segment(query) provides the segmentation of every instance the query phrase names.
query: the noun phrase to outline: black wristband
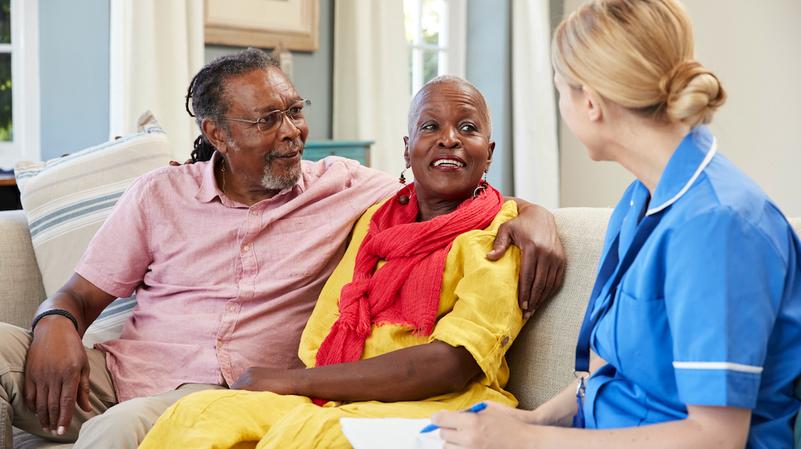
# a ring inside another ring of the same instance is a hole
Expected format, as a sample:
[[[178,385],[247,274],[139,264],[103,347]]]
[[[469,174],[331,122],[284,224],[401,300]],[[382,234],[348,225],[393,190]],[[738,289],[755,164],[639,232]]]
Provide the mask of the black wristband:
[[[62,309],[51,309],[43,312],[36,316],[33,321],[31,325],[31,333],[33,333],[36,326],[41,319],[47,316],[56,315],[62,316],[70,320],[73,324],[77,332],[78,330],[78,323],[76,317],[66,310]]]

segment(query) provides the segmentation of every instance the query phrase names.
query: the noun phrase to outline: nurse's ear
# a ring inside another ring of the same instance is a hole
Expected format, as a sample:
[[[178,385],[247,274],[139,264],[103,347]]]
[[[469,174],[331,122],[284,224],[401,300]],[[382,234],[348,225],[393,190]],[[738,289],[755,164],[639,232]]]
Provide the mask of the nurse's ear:
[[[595,91],[585,86],[582,86],[582,99],[581,104],[590,122],[599,122],[603,120],[605,115],[603,98]]]

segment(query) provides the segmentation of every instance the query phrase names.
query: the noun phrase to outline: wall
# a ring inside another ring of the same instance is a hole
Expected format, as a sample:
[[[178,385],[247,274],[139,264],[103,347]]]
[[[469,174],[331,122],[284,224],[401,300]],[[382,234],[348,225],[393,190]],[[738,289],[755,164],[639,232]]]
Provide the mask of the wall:
[[[109,117],[109,0],[39,0],[39,26],[41,101],[41,138],[42,160],[49,159],[103,142],[108,139]],[[333,65],[333,0],[320,0],[320,49],[313,53],[293,53],[295,82],[301,93],[314,101],[309,116],[311,139],[331,138],[331,92]],[[231,47],[206,46],[206,60],[240,49]]]
[[[43,160],[55,157],[106,141],[108,137],[109,123],[108,113],[109,95],[109,0],[39,0],[39,43],[41,127],[41,155]]]
[[[331,125],[333,70],[333,6],[334,0],[320,0],[319,33],[319,47],[318,51],[310,53],[293,52],[293,81],[300,95],[312,99],[312,105],[307,116],[310,130],[309,139],[330,139],[332,135]],[[242,47],[213,46],[207,45],[205,54],[207,63],[218,56],[239,51]]]
[[[488,174],[488,181],[505,194],[511,194],[513,186],[512,179],[512,147],[511,124],[512,120],[511,87],[511,35],[510,4],[509,0],[468,0],[467,13],[467,35],[466,78],[474,84],[485,96],[491,111],[493,127],[493,137],[496,143],[492,166]]]
[[[718,137],[720,151],[758,182],[788,216],[801,216],[801,110],[798,106],[801,102],[801,41],[801,3],[796,0],[776,0],[769,2],[713,2],[706,0],[683,0],[694,22],[697,58],[718,75],[729,94],[729,99],[717,115],[711,127]],[[572,135],[566,126],[561,126],[561,206],[613,206],[632,177],[626,172],[610,163],[593,163],[586,155],[584,148]],[[565,11],[572,11],[582,2],[578,0],[565,0]]]

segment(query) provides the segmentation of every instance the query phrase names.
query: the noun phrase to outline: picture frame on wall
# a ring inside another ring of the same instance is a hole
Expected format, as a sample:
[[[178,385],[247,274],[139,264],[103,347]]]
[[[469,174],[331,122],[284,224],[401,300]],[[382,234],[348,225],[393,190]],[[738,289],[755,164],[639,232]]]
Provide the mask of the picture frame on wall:
[[[281,44],[290,51],[316,51],[319,47],[319,0],[205,0],[204,23],[205,43],[234,46],[249,46],[263,48],[274,48]]]

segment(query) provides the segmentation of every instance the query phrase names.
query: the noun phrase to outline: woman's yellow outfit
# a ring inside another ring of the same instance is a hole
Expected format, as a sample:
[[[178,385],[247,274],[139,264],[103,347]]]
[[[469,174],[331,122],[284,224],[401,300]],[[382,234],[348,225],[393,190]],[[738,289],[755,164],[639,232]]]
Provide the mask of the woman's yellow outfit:
[[[517,248],[511,247],[500,260],[493,262],[486,259],[501,224],[517,216],[517,209],[514,201],[507,201],[488,228],[465,233],[455,239],[446,260],[436,326],[430,336],[417,335],[405,327],[393,324],[374,325],[364,347],[364,359],[436,340],[468,349],[484,373],[464,390],[419,401],[384,403],[375,401],[346,403],[328,402],[321,408],[306,397],[260,392],[229,390],[206,391],[193,394],[181,400],[164,412],[139,449],[172,448],[284,448],[351,447],[340,430],[340,417],[383,417],[424,418],[440,410],[459,410],[486,399],[516,407],[517,400],[503,389],[509,376],[505,353],[521,329],[523,322],[517,299],[518,272],[520,256]],[[309,367],[314,366],[317,351],[338,316],[338,299],[342,287],[351,281],[357,252],[367,232],[370,219],[379,206],[368,209],[355,226],[352,239],[342,260],[326,284],[302,335],[298,356]]]

